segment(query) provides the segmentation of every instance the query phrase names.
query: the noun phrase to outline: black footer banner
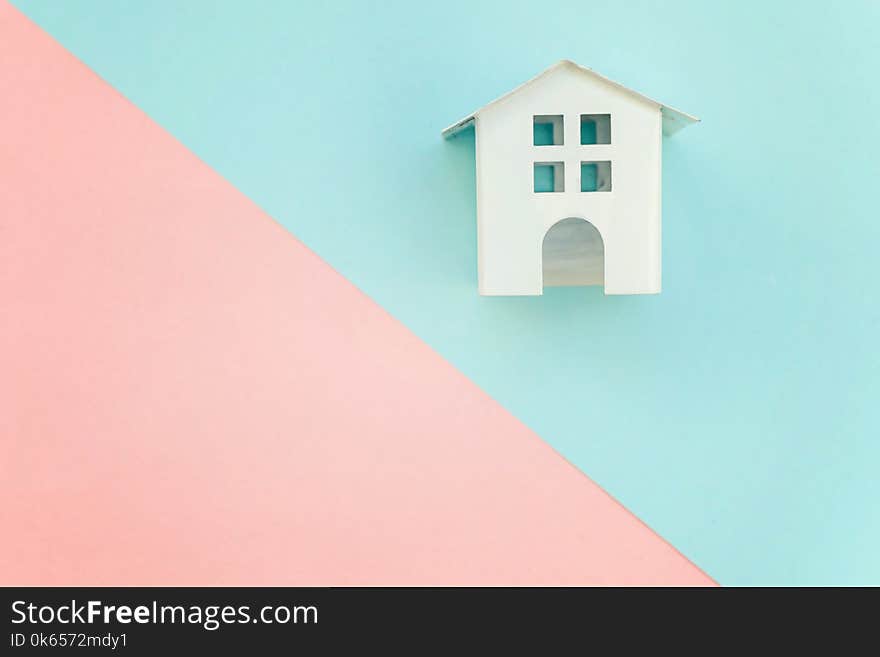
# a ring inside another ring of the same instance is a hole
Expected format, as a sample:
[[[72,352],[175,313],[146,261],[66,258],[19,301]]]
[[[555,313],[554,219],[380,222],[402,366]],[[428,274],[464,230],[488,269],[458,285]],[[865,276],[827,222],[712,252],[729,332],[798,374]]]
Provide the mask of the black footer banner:
[[[5,628],[0,655],[63,651],[138,654],[202,654],[207,651],[310,650],[314,654],[345,654],[386,649],[413,655],[440,650],[448,654],[470,654],[479,648],[490,654],[536,650],[538,654],[627,654],[634,649],[688,648],[712,652],[719,641],[727,645],[766,646],[769,637],[782,635],[788,648],[792,639],[808,637],[816,642],[818,630],[831,628],[830,617],[846,607],[848,628],[845,639],[853,639],[859,629],[871,626],[874,601],[854,601],[854,592],[835,589],[627,589],[579,588],[2,588]],[[863,590],[872,599],[877,590]]]

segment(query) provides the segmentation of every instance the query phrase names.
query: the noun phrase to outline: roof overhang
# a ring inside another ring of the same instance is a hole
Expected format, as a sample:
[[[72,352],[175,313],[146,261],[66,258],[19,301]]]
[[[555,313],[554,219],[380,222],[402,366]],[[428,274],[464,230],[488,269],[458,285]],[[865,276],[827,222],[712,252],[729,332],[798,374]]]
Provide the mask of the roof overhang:
[[[447,127],[441,133],[444,138],[449,138],[473,124],[475,119],[483,110],[504,100],[555,70],[564,66],[573,67],[579,71],[597,78],[634,96],[658,106],[662,115],[662,127],[664,135],[671,136],[683,128],[700,121],[701,119],[643,95],[600,74],[587,67],[581,66],[569,60],[561,60],[538,75],[515,88],[465,117]]]

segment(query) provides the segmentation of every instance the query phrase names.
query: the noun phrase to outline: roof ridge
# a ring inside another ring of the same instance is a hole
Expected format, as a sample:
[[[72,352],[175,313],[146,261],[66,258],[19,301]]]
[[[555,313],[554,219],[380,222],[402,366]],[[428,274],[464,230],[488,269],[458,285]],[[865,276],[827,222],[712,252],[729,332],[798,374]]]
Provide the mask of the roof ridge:
[[[569,59],[561,59],[538,74],[484,105],[458,121],[444,128],[441,133],[443,137],[448,138],[456,134],[470,125],[478,114],[486,108],[502,101],[530,85],[554,70],[562,66],[572,66],[578,70],[596,77],[628,93],[658,106],[663,114],[663,132],[667,135],[671,135],[690,124],[700,122],[699,118],[672,107],[638,92],[599,73],[593,69],[579,64]]]

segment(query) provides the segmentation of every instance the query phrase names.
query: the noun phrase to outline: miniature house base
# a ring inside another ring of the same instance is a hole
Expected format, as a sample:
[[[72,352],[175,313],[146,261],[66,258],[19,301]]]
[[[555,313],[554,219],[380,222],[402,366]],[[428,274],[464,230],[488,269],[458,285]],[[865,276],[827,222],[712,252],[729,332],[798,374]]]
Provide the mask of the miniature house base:
[[[472,124],[475,128],[479,279],[479,292],[484,295],[541,295],[545,286],[604,285],[605,294],[649,294],[661,292],[661,139],[698,120],[643,96],[565,59],[525,84],[445,129],[442,134],[449,138]]]

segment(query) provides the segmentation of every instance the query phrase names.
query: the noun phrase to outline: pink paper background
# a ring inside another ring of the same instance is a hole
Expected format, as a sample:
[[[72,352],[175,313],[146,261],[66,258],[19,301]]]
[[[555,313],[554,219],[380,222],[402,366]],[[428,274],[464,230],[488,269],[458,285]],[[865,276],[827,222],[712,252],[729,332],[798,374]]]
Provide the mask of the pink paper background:
[[[47,585],[638,584],[714,584],[711,580],[487,396],[8,4],[0,3],[0,412],[1,584]]]

